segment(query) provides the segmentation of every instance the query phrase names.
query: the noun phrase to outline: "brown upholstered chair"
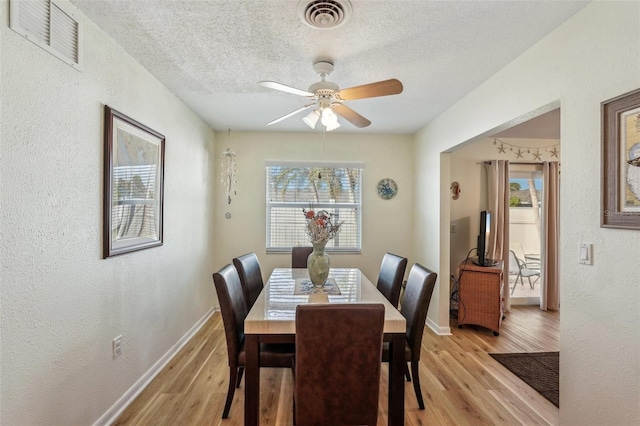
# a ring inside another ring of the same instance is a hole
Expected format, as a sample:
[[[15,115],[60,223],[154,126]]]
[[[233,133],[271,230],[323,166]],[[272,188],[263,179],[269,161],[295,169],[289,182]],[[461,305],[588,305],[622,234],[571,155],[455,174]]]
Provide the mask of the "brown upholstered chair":
[[[400,311],[405,318],[407,329],[406,334],[407,338],[405,346],[405,361],[411,363],[411,374],[413,377],[413,384],[416,396],[420,409],[425,409],[420,386],[418,366],[420,358],[422,338],[426,320],[427,313],[437,276],[437,274],[417,263],[411,268],[408,278],[403,297]],[[386,342],[383,348],[383,362],[388,362],[389,358],[389,347]],[[407,380],[411,382],[411,377],[407,371]]]
[[[292,268],[307,268],[307,260],[308,256],[312,253],[314,247],[302,246],[292,247]]]
[[[233,264],[237,270],[243,290],[248,311],[251,309],[257,298],[264,286],[259,261],[255,253],[249,253],[233,259]]]
[[[244,329],[244,321],[248,312],[241,284],[237,271],[232,265],[228,264],[219,271],[213,274],[213,278],[221,310],[224,325],[230,371],[228,392],[222,418],[227,418],[233,399],[235,388],[239,386],[244,371],[245,359],[244,342],[245,338]],[[260,350],[260,358],[259,362],[261,367],[275,367],[290,368],[293,364],[295,346],[283,344],[274,345],[262,344]]]
[[[399,300],[402,287],[402,283],[407,265],[407,259],[391,253],[386,253],[383,258],[380,269],[377,284],[377,288],[389,301],[394,307],[398,307]]]
[[[312,304],[298,306],[296,312],[296,356],[295,365],[294,414],[296,424],[300,426],[319,425],[376,425],[377,421],[381,365],[380,361],[384,322],[384,304]]]

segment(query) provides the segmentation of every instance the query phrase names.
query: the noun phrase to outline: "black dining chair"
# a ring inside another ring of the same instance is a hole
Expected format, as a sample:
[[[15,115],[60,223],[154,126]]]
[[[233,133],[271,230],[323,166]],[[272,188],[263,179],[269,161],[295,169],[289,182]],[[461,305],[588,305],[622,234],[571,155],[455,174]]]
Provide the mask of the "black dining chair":
[[[247,306],[247,310],[250,311],[257,298],[264,286],[259,261],[255,253],[248,253],[233,259],[233,264],[238,272],[244,295]]]
[[[421,351],[421,345],[426,319],[427,313],[434,287],[436,282],[437,274],[417,263],[412,266],[409,274],[402,301],[400,311],[406,320],[405,361],[411,364],[411,375],[407,372],[407,380],[411,382],[411,376],[413,376],[413,385],[420,410],[425,408],[420,386],[419,371],[419,363]],[[386,342],[383,347],[383,354],[382,358],[383,362],[389,362],[389,346]]]
[[[380,269],[377,284],[377,288],[389,301],[394,307],[398,307],[399,300],[402,287],[402,283],[407,265],[407,259],[403,257],[390,253],[386,253],[383,258]]]
[[[307,268],[307,262],[308,256],[313,252],[313,247],[309,246],[297,246],[292,248],[292,268]]]
[[[381,358],[385,308],[383,304],[351,303],[353,304],[314,304],[297,306],[296,313],[294,408],[294,423],[301,426],[314,425],[366,425],[375,426],[377,422],[381,364]]]
[[[228,264],[219,271],[213,274],[213,279],[221,310],[227,346],[229,369],[229,383],[227,397],[222,418],[227,418],[233,399],[235,388],[239,387],[244,370],[245,360],[244,342],[245,344],[244,321],[248,312],[243,291],[238,273],[234,266]],[[260,367],[271,367],[292,368],[295,350],[294,344],[261,344],[259,363]]]

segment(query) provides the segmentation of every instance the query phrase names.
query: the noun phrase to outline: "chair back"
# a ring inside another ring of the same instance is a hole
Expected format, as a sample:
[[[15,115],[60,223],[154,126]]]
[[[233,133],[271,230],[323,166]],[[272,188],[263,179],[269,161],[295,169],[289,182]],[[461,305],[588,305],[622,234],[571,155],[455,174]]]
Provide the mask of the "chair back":
[[[397,308],[402,287],[402,283],[407,265],[407,259],[391,253],[386,253],[383,258],[380,269],[377,284],[378,289],[389,301],[393,306]]]
[[[238,356],[244,343],[244,321],[248,312],[242,288],[237,270],[230,263],[219,271],[213,274],[214,283],[220,306],[225,332],[230,367],[238,366]]]
[[[299,305],[296,310],[296,338],[295,383],[294,397],[296,425],[327,425],[331,424],[356,425],[376,425],[377,422],[383,329],[384,325],[384,305],[380,304],[321,304]]]
[[[434,287],[436,282],[437,274],[417,263],[412,266],[410,271],[405,289],[400,311],[406,320],[407,330],[407,340],[411,350],[412,362],[420,360],[420,349],[427,313]]]
[[[264,286],[259,261],[255,253],[249,253],[233,259],[233,264],[237,270],[247,306],[247,309],[250,310]]]
[[[292,268],[307,268],[307,262],[308,256],[313,252],[313,247],[309,246],[298,246],[292,248]]]
[[[521,267],[521,262],[513,250],[509,250],[509,274],[512,275],[516,275],[520,273]]]

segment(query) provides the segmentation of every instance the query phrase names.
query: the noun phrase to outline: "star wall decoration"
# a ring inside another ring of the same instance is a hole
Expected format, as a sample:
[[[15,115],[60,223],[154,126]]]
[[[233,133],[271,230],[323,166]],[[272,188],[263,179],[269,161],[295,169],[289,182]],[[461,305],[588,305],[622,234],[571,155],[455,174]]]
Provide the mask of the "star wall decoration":
[[[536,150],[536,153],[533,154],[533,159],[536,160],[541,161],[541,157],[539,151],[540,150]]]
[[[517,158],[524,158],[524,154],[531,154],[533,157],[533,161],[543,161],[542,157],[548,153],[550,158],[559,158],[559,143],[546,146],[522,146],[496,139],[494,139],[494,144],[499,154],[506,154],[506,148],[508,147],[510,152],[514,153]]]

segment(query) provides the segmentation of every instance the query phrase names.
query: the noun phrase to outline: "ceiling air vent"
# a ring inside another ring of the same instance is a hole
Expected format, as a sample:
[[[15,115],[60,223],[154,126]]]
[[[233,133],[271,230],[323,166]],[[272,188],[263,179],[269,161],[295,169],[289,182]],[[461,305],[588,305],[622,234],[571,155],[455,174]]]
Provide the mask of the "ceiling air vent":
[[[348,0],[301,0],[298,5],[298,14],[304,23],[311,27],[319,29],[331,29],[336,28],[342,25],[350,18],[352,11],[352,6]]]
[[[14,31],[75,68],[81,70],[80,57],[81,59],[80,39],[81,25],[73,18],[73,13],[61,4],[48,0],[10,0],[10,28]]]

